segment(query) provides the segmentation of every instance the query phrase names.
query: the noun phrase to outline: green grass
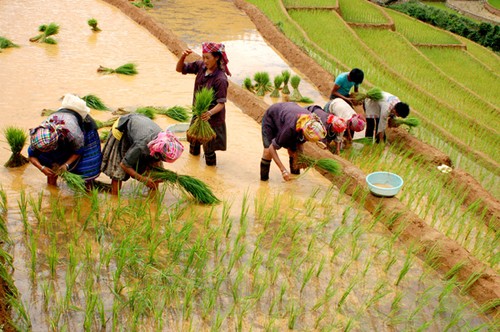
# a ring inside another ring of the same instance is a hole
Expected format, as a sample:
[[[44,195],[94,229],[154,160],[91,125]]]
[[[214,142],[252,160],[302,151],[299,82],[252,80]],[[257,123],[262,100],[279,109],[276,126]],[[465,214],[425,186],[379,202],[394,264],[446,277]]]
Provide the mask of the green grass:
[[[289,6],[306,7],[328,7],[336,5],[336,0],[283,0],[283,4],[287,7]]]
[[[500,9],[500,0],[487,0],[488,3],[494,7],[498,9]]]
[[[390,23],[389,19],[384,15],[382,10],[377,6],[367,1],[363,0],[339,0],[339,6],[343,17],[346,22],[360,23],[381,24],[385,24]]]

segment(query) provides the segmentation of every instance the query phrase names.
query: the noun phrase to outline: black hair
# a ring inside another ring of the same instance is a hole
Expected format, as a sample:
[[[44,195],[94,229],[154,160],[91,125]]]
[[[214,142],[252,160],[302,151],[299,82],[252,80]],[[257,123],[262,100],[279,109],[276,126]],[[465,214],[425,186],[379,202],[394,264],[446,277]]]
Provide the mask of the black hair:
[[[349,76],[350,80],[356,83],[357,84],[361,84],[363,81],[364,77],[364,73],[361,69],[355,68],[354,68],[350,71]]]
[[[225,69],[222,63],[223,59],[222,53],[219,51],[214,51],[216,52],[211,52],[212,56],[215,56],[213,57],[217,58],[217,66],[220,70],[224,71]]]
[[[409,105],[403,102],[399,102],[395,104],[394,108],[398,116],[405,118],[407,117],[410,111]]]

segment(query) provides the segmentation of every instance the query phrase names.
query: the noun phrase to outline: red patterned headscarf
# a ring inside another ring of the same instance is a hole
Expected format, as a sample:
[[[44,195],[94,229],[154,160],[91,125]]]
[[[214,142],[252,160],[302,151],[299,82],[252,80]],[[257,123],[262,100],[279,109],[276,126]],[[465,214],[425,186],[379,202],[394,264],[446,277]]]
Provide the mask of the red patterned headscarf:
[[[219,52],[220,53],[222,57],[221,61],[224,68],[225,73],[229,76],[231,76],[231,74],[229,70],[227,65],[229,61],[226,54],[224,44],[220,43],[209,42],[206,42],[202,43],[202,52],[205,53]]]

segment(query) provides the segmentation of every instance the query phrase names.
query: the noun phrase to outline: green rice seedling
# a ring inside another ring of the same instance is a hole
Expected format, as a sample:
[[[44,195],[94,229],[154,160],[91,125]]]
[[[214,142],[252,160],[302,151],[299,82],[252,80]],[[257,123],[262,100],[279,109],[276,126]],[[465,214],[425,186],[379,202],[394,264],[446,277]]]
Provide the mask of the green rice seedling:
[[[15,295],[8,293],[5,296],[5,300],[7,303],[7,307],[10,307],[17,317],[20,322],[16,322],[17,330],[21,330],[28,331],[32,330],[32,326],[31,317],[28,309],[22,299],[18,299]]]
[[[139,8],[153,8],[154,6],[151,0],[139,0],[137,1],[131,2],[131,4]]]
[[[457,274],[462,268],[465,264],[463,261],[456,264],[447,272],[446,271],[445,277],[446,279],[450,279],[456,276]]]
[[[96,32],[100,32],[101,30],[98,26],[98,21],[94,18],[92,18],[88,20],[87,23],[91,28],[92,31]]]
[[[295,300],[292,300],[290,304],[289,304],[287,308],[288,316],[288,328],[292,330],[293,330],[298,319],[304,310],[302,306],[298,304]]]
[[[376,101],[382,100],[383,96],[382,93],[382,89],[378,87],[373,87],[364,93],[360,93],[356,94],[355,98],[358,103],[359,103],[363,101],[367,98]]]
[[[31,42],[35,42],[51,44],[57,44],[57,41],[51,37],[59,32],[59,25],[56,25],[58,24],[51,22],[53,23],[51,23],[47,25],[40,25],[38,30],[42,33],[29,39]]]
[[[3,131],[9,145],[12,153],[10,157],[4,166],[10,168],[19,167],[27,163],[28,163],[28,159],[20,153],[21,152],[27,140],[28,136],[26,132],[22,129],[18,128],[14,126],[7,126]]]
[[[104,104],[100,98],[92,94],[91,94],[80,97],[85,101],[87,106],[93,109],[100,110],[109,110],[109,108]]]
[[[254,81],[256,82],[255,87],[257,96],[263,96],[268,92],[272,90],[272,84],[270,80],[269,74],[266,72],[256,72],[254,75]]]
[[[19,47],[19,46],[8,39],[4,37],[0,36],[0,53],[2,49],[11,48],[15,48]]]
[[[66,183],[70,189],[78,193],[83,193],[86,191],[86,187],[84,179],[79,175],[77,174],[72,173],[68,171],[64,171],[59,174],[60,176]]]
[[[20,210],[22,222],[24,227],[24,231],[27,235],[30,230],[30,225],[28,222],[28,215],[27,211],[28,203],[26,196],[26,194],[24,190],[23,189],[20,193],[20,200],[18,201],[18,205]]]
[[[461,288],[460,292],[463,296],[463,294],[467,294],[470,288],[477,280],[483,276],[483,271],[474,271],[468,278],[461,286]]]
[[[270,97],[275,98],[279,98],[280,96],[280,89],[283,82],[283,77],[282,75],[278,75],[274,77],[274,88],[270,95]]]
[[[108,74],[116,73],[119,74],[127,75],[131,76],[132,75],[136,75],[138,72],[134,63],[127,63],[115,69],[110,68],[102,66],[98,67],[97,72]]]
[[[313,101],[310,97],[302,96],[298,102],[307,104],[311,104],[314,103],[314,99]]]
[[[394,123],[397,125],[404,125],[408,127],[408,131],[411,131],[411,129],[420,125],[420,121],[418,118],[409,116],[411,117],[403,118],[397,117],[393,119]]]
[[[166,182],[171,184],[178,185],[194,198],[198,202],[204,204],[214,204],[220,202],[218,198],[214,195],[212,191],[207,184],[200,180],[191,176],[185,175],[179,175],[172,171],[158,167],[153,169],[150,175],[152,178]]]
[[[326,171],[333,175],[339,175],[341,172],[341,167],[339,163],[334,160],[329,158],[325,158],[315,159],[304,154],[300,153],[297,158],[299,165],[305,165],[307,168],[318,167],[325,171]]]
[[[353,278],[344,292],[339,300],[338,304],[337,305],[338,308],[342,307],[342,306],[354,287],[358,284],[359,280],[357,278]]]
[[[112,118],[103,122],[104,121],[95,120],[96,124],[98,128],[98,129],[106,127],[111,127],[118,118],[119,117],[112,117]]]
[[[290,93],[289,87],[288,85],[291,75],[290,71],[288,70],[284,70],[281,73],[282,78],[283,76],[283,83],[282,94],[287,95],[291,94]]]
[[[188,112],[188,109],[182,106],[176,105],[168,108],[160,108],[156,109],[157,113],[165,115],[177,121],[181,122],[185,122],[189,120],[190,116]]]
[[[290,79],[291,87],[292,85],[293,90],[291,94],[290,99],[292,101],[300,101],[303,97],[300,92],[299,89],[299,85],[301,81],[301,78],[297,75],[292,75]]]
[[[193,107],[193,113],[196,117],[190,126],[186,133],[187,140],[191,143],[196,142],[203,144],[210,141],[215,138],[216,135],[215,132],[211,126],[207,121],[202,120],[201,115],[209,110],[209,108],[214,98],[214,92],[212,88],[208,89],[204,87],[195,93],[195,101]]]
[[[156,115],[156,112],[153,107],[138,107],[135,112],[139,114],[141,114],[149,118],[150,119],[154,119]]]
[[[253,93],[255,93],[254,86],[250,77],[247,77],[243,80],[242,87],[245,89]]]
[[[401,281],[404,277],[409,271],[411,267],[411,265],[413,261],[413,252],[412,248],[409,248],[406,256],[405,261],[401,270],[395,283],[396,286],[398,286]]]
[[[306,285],[310,280],[314,274],[314,270],[315,266],[313,265],[311,265],[306,271],[303,276],[303,277],[300,290],[299,292],[302,293]]]

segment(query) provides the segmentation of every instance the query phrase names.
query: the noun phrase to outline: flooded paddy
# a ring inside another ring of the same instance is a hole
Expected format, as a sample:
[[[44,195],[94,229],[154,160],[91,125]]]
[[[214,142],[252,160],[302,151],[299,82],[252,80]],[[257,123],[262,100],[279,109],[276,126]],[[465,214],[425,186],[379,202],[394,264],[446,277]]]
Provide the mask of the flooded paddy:
[[[336,188],[313,169],[285,184],[277,167],[272,166],[269,183],[259,182],[258,165],[262,151],[259,125],[229,101],[227,107],[228,151],[218,153],[218,167],[208,169],[202,157],[194,157],[185,152],[179,160],[166,166],[177,172],[194,176],[206,182],[223,202],[213,207],[197,205],[177,189],[163,186],[157,196],[151,196],[135,181],[126,181],[121,198],[110,197],[104,193],[95,193],[89,197],[75,197],[63,182],[56,188],[48,188],[42,174],[30,164],[17,169],[0,168],[0,180],[7,202],[1,208],[9,239],[4,248],[13,258],[13,278],[19,293],[19,308],[13,311],[13,318],[22,330],[30,326],[34,330],[282,330],[289,328],[300,330],[445,330],[470,330],[488,322],[469,299],[454,291],[455,279],[441,280],[432,269],[411,254],[413,248],[406,248],[373,217],[343,194],[344,188]],[[0,109],[4,123],[27,129],[37,125],[45,118],[39,114],[45,108],[58,109],[63,93],[95,94],[112,108],[122,107],[190,105],[194,78],[175,73],[176,57],[145,30],[109,4],[93,0],[29,1],[0,3],[0,9],[5,15],[0,24],[1,33],[22,47],[3,51],[0,55],[1,72]],[[169,17],[168,25],[198,53],[201,41],[209,39],[225,42],[228,51],[233,79],[236,83],[253,72],[248,68],[264,68],[273,75],[289,67],[263,40],[249,20],[228,1],[158,1],[150,14]],[[37,34],[38,25],[51,22],[61,24],[57,45],[31,44],[28,39]],[[116,67],[128,62],[137,63],[139,74],[135,76],[103,75],[96,72],[98,65]],[[197,6],[206,15],[196,15],[196,22],[170,12],[172,7]],[[211,9],[223,9],[233,24],[202,23]],[[316,100],[321,100],[318,94],[304,79],[302,93]],[[97,34],[90,31],[86,20],[95,17],[103,31]],[[5,163],[10,154],[6,142],[1,140],[0,163]],[[100,120],[110,119],[110,112],[92,110],[91,115]],[[176,121],[160,116],[154,120],[164,127]],[[104,174],[99,180],[110,182]]]

